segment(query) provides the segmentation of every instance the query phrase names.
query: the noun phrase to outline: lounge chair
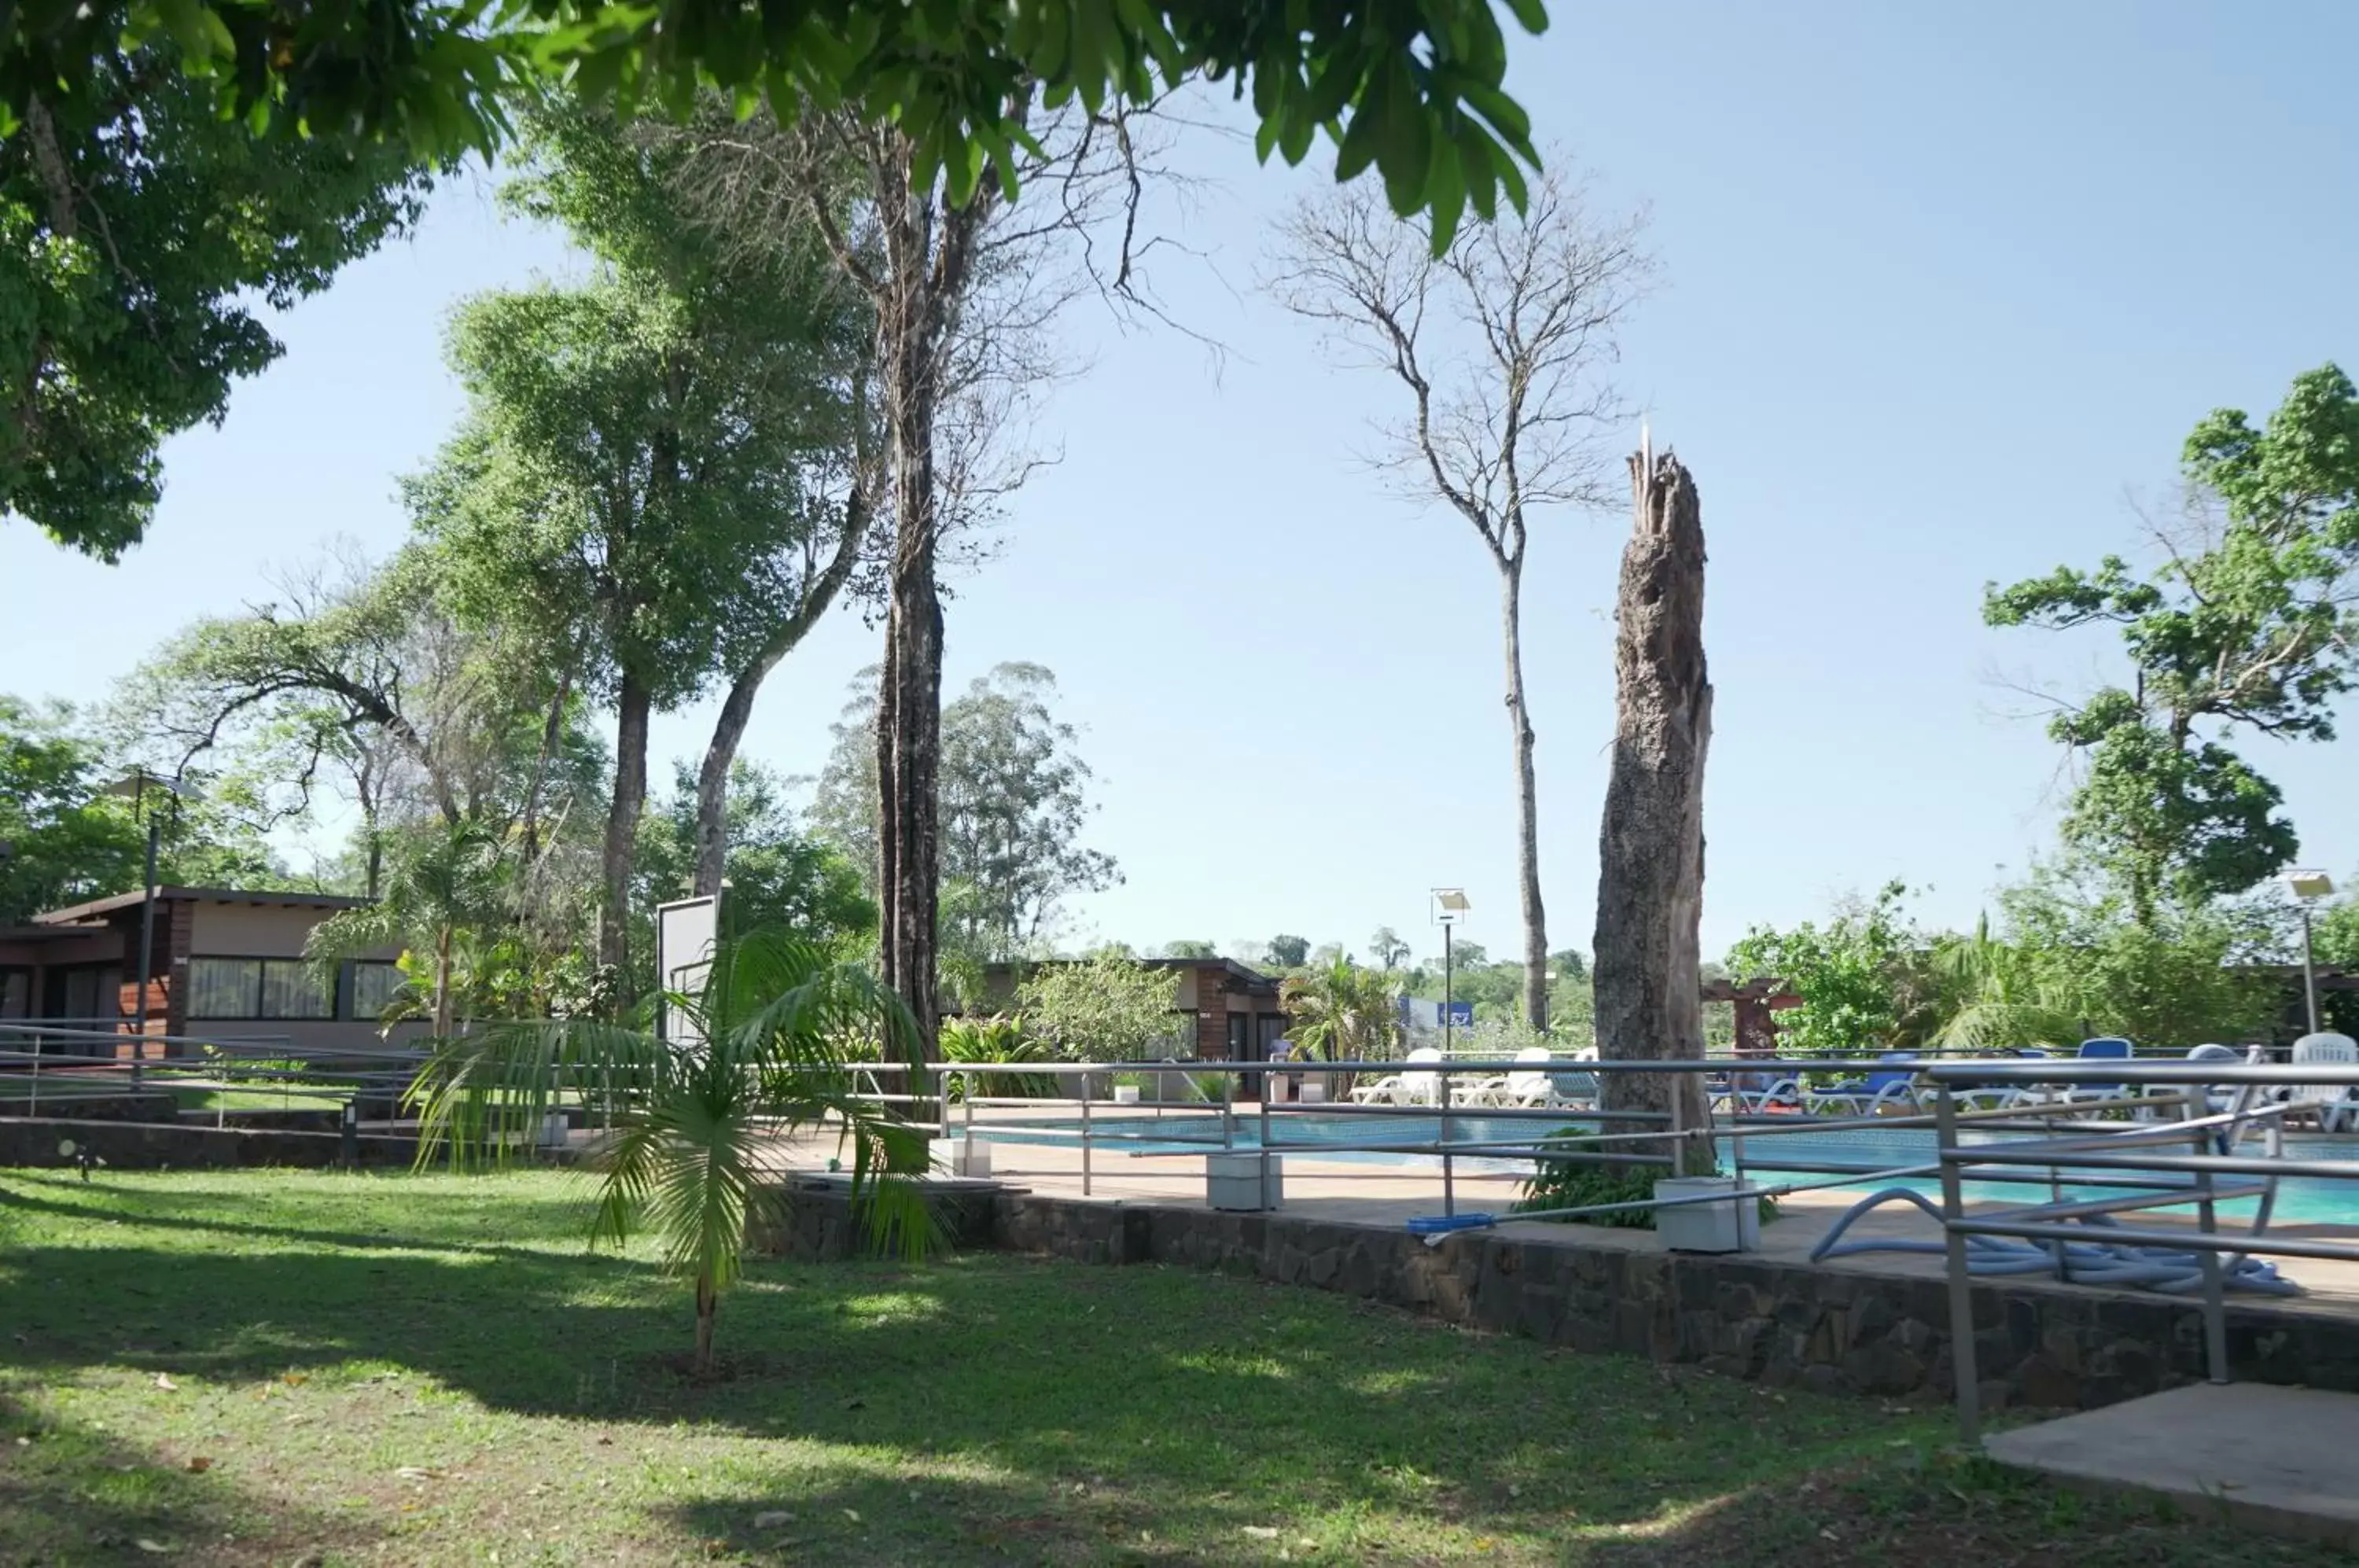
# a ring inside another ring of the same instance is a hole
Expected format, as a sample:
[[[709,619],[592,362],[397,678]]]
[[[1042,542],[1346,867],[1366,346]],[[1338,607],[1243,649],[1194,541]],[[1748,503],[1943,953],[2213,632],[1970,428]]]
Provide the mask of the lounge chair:
[[[2359,1100],[2354,1100],[2352,1085],[2326,1083],[2296,1086],[2289,1096],[2296,1104],[2311,1105],[2321,1131],[2340,1132],[2359,1126]],[[2321,1063],[2359,1064],[2359,1042],[2348,1036],[2328,1030],[2302,1036],[2293,1043],[2291,1061],[2296,1064]]]
[[[1888,1051],[1876,1058],[1880,1063],[1908,1063],[1905,1068],[1870,1073],[1863,1078],[1821,1092],[1801,1087],[1802,1105],[1812,1113],[1828,1108],[1851,1116],[1874,1116],[1891,1107],[1911,1112],[1919,1109],[1914,1057],[1908,1052]]]
[[[2028,1084],[1995,1084],[1957,1090],[1953,1095],[1960,1109],[1970,1111],[1990,1111],[2008,1109],[2026,1103],[2037,1103],[2047,1098],[2043,1086]],[[2017,1059],[2048,1059],[2051,1053],[2038,1048],[2020,1048],[2008,1054]]]
[[[2223,1044],[2207,1043],[2191,1048],[2186,1054],[2186,1061],[2192,1062],[2235,1062],[2244,1061],[2245,1054]],[[2201,1090],[2202,1114],[2218,1115],[2226,1113],[2234,1098],[2234,1091],[2220,1085],[2208,1085]]]
[[[2066,1105],[2081,1105],[2129,1100],[2137,1097],[2137,1090],[2125,1082],[2106,1083],[2078,1083],[2058,1085],[2051,1091],[2053,1098]],[[2135,1047],[2129,1040],[2120,1037],[2098,1037],[2082,1041],[2075,1060],[2085,1061],[2127,1061],[2135,1055]]]
[[[1439,1101],[1439,1075],[1430,1071],[1419,1072],[1403,1071],[1353,1089],[1351,1095],[1352,1103],[1385,1105],[1430,1105]],[[1409,1051],[1405,1060],[1408,1063],[1438,1062],[1442,1059],[1438,1048],[1421,1047]]]
[[[1799,1080],[1793,1076],[1757,1072],[1732,1073],[1725,1092],[1736,1114],[1763,1115],[1777,1111],[1794,1111],[1803,1107],[1803,1092]]]
[[[1517,1071],[1479,1087],[1469,1096],[1469,1103],[1518,1109],[1550,1108],[1595,1102],[1596,1078],[1591,1073],[1549,1072],[1535,1069]],[[1518,1062],[1549,1063],[1556,1060],[1545,1046],[1530,1046],[1518,1051],[1516,1059]],[[1484,1096],[1476,1101],[1474,1093]]]

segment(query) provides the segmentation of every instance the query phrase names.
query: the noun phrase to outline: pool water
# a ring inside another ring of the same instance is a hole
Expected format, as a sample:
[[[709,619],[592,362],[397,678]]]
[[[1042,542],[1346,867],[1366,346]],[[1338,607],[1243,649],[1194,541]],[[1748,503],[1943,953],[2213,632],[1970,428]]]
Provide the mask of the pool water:
[[[1832,1180],[1831,1173],[1787,1170],[1776,1163],[1778,1154],[1814,1164],[1854,1164],[1880,1171],[1933,1164],[1937,1134],[1930,1127],[1843,1129],[1751,1138],[1745,1148],[1747,1177],[1766,1185]],[[1442,1130],[1440,1116],[1376,1118],[1289,1112],[1272,1119],[1272,1150],[1298,1150],[1326,1160],[1438,1170],[1439,1156],[1335,1149],[1322,1146],[1375,1142],[1438,1142]],[[2354,1181],[2288,1177],[2280,1181],[2272,1222],[2359,1225],[2359,1140],[2293,1133],[2283,1140],[2287,1158],[2353,1162]],[[1222,1123],[1215,1116],[1094,1116],[1091,1126],[1101,1172],[1129,1153],[1192,1154],[1221,1147]],[[1510,1143],[1566,1130],[1596,1131],[1601,1124],[1570,1116],[1561,1123],[1466,1115],[1450,1117],[1451,1141]],[[1076,1121],[977,1124],[975,1136],[995,1143],[1073,1144]],[[1974,1202],[2037,1202],[2046,1195],[2042,1183],[1968,1183],[1965,1196]],[[1930,1177],[1868,1181],[1832,1191],[1860,1194],[1895,1185],[1938,1195],[1939,1180]],[[1462,1169],[1526,1172],[1531,1161],[1469,1154],[1457,1157]],[[1241,1112],[1233,1123],[1235,1149],[1259,1149],[1260,1117]],[[2062,1175],[2067,1198],[2102,1197],[2120,1190],[2076,1186],[2069,1165]],[[2219,1205],[2223,1220],[2250,1216],[2255,1200]],[[1967,1142],[2012,1142],[2008,1135],[1967,1132]],[[1723,1166],[1731,1160],[1730,1138],[1723,1133],[1719,1145]],[[2259,1152],[2257,1142],[2239,1152]]]

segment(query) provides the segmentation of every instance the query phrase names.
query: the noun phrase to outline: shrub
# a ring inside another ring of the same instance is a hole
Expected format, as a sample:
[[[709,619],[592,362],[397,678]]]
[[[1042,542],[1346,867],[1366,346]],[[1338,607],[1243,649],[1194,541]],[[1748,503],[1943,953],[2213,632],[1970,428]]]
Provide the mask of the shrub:
[[[1027,1033],[1020,1019],[996,1015],[983,1018],[945,1019],[938,1031],[942,1060],[950,1063],[1000,1063],[1056,1061],[1053,1046]],[[971,1083],[978,1098],[1053,1098],[1061,1092],[1056,1074],[992,1073],[953,1078],[951,1088],[953,1100],[964,1100]]]

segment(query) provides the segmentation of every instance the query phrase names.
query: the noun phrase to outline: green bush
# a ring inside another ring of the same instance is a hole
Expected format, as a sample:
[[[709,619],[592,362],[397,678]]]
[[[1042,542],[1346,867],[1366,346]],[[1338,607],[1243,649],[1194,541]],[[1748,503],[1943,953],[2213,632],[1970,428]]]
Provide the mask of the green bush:
[[[943,1062],[955,1064],[1041,1062],[1056,1061],[1059,1053],[1049,1043],[1028,1035],[1019,1018],[998,1015],[982,1018],[944,1019],[938,1034]],[[1060,1094],[1060,1078],[1050,1073],[994,1073],[954,1077],[951,1084],[951,1098],[963,1101],[972,1083],[977,1098],[1053,1098]]]
[[[1671,1174],[1668,1168],[1650,1165],[1602,1164],[1579,1157],[1584,1144],[1558,1142],[1550,1147],[1568,1151],[1568,1158],[1541,1160],[1510,1212],[1544,1211],[1651,1200],[1655,1182]],[[1656,1210],[1648,1208],[1625,1210],[1554,1223],[1582,1223],[1623,1228],[1656,1229]],[[1765,1224],[1777,1217],[1776,1200],[1766,1195],[1759,1200],[1761,1219]],[[1572,1127],[1557,1129],[1551,1139],[1578,1137],[1589,1129]]]

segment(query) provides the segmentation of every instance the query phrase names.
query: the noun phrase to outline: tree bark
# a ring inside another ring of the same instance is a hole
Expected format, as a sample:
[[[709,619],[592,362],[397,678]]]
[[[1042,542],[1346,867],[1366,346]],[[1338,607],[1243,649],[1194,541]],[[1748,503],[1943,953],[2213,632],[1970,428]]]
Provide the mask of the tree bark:
[[[846,501],[837,549],[821,573],[806,583],[800,602],[734,679],[716,718],[699,774],[693,894],[701,898],[719,893],[725,870],[727,845],[726,807],[728,777],[763,681],[792,651],[832,604],[857,560],[871,509],[856,486]]]
[[[1617,607],[1615,740],[1602,830],[1594,975],[1597,1035],[1601,1057],[1610,1060],[1692,1060],[1702,1055],[1699,933],[1703,868],[1701,803],[1712,702],[1701,636],[1705,557],[1698,495],[1690,475],[1673,455],[1643,452],[1631,459],[1635,528],[1623,559]],[[1607,1109],[1669,1111],[1682,1127],[1710,1125],[1701,1083],[1695,1074],[1604,1074],[1603,1105]],[[1717,1166],[1708,1139],[1680,1148],[1680,1170],[1706,1173]]]
[[[962,207],[912,184],[913,147],[896,133],[873,164],[884,269],[874,297],[895,528],[886,637],[877,716],[882,977],[908,1005],[924,1054],[934,1056],[940,1009],[937,979],[939,893],[938,780],[943,618],[935,571],[941,512],[935,462],[936,423],[951,336],[970,283],[976,243],[994,202],[988,185]]]
[[[598,951],[600,964],[612,966],[623,975],[623,991],[627,1000],[628,917],[636,835],[646,796],[650,692],[642,678],[627,670],[622,675],[617,696],[616,746],[614,784],[603,849],[604,903],[599,924]]]
[[[1511,729],[1516,785],[1518,878],[1524,933],[1523,1004],[1527,1023],[1544,1034],[1549,1028],[1548,958],[1545,912],[1540,886],[1537,840],[1535,738],[1527,704],[1520,654],[1520,554],[1512,568],[1503,567],[1503,626],[1506,683],[1506,706]]]

